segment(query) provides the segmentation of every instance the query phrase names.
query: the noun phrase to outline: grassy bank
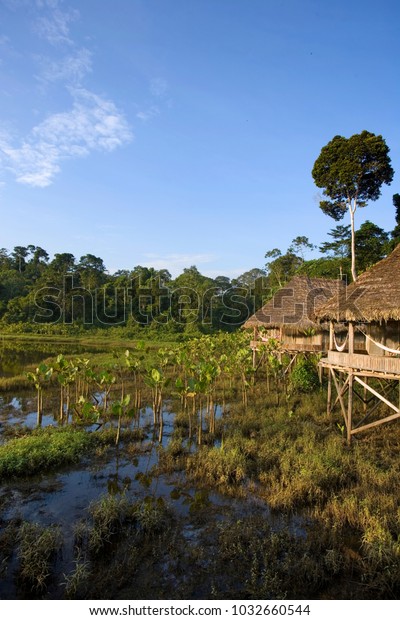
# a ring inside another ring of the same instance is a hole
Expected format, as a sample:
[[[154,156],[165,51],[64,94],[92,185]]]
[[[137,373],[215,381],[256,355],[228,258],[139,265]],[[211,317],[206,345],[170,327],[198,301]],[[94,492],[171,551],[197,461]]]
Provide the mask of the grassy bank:
[[[61,428],[48,427],[48,428],[36,430],[24,436],[12,439],[0,446],[0,480],[17,477],[24,477],[47,471],[65,465],[77,462],[97,446],[115,442],[115,430],[98,433],[90,433],[84,430],[75,429],[71,427]]]

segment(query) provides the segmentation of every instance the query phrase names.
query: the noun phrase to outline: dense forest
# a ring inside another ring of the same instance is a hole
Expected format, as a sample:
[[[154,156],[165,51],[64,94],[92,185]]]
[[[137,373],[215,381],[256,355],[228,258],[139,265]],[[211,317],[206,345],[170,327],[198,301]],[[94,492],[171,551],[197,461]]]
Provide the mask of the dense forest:
[[[10,251],[4,248],[0,249],[0,326],[2,330],[63,332],[72,330],[79,331],[92,328],[124,326],[134,333],[148,331],[168,335],[206,333],[219,329],[231,330],[239,326],[256,310],[272,296],[275,291],[296,274],[308,275],[312,277],[346,277],[351,280],[350,226],[339,224],[328,233],[329,239],[320,245],[318,258],[306,260],[305,255],[317,249],[306,236],[298,236],[285,251],[277,248],[266,251],[267,262],[263,268],[254,268],[234,279],[221,275],[214,279],[202,275],[195,266],[188,267],[174,280],[168,271],[142,266],[109,274],[101,258],[88,253],[78,260],[70,253],[56,253],[51,261],[46,250],[36,245],[16,246]],[[395,226],[392,231],[386,231],[367,219],[355,233],[358,274],[388,254],[400,242],[400,194],[394,194]]]

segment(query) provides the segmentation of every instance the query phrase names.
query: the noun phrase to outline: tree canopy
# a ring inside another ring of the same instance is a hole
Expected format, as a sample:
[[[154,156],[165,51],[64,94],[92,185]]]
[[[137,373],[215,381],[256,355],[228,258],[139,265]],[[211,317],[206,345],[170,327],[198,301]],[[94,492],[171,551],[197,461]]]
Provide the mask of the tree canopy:
[[[318,187],[323,188],[323,195],[328,199],[320,200],[320,208],[328,215],[339,222],[343,217],[348,209],[350,213],[351,229],[351,269],[353,280],[356,280],[354,213],[358,207],[365,207],[368,201],[375,201],[380,197],[382,184],[390,184],[394,174],[389,156],[389,149],[383,137],[364,130],[360,133],[347,138],[337,135],[323,148],[312,169],[312,175],[315,183]]]

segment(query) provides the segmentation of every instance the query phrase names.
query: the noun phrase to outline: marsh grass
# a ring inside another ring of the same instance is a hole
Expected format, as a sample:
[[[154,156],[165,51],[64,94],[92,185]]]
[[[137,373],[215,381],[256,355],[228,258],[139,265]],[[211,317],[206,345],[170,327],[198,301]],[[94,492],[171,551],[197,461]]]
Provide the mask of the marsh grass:
[[[83,429],[70,426],[66,427],[50,427],[35,430],[21,429],[17,435],[0,446],[0,480],[21,477],[28,477],[40,472],[44,472],[78,462],[83,458],[92,454],[99,456],[103,455],[115,444],[116,428],[112,427],[105,429],[100,432],[88,432]],[[144,438],[143,430],[129,429],[121,430],[121,442],[127,445],[127,450],[137,452],[136,444],[129,443],[140,441]]]
[[[308,394],[292,394],[277,400],[273,393],[265,394],[261,388],[256,386],[252,404],[246,407],[233,403],[224,419],[223,439],[220,447],[204,446],[196,452],[187,456],[185,467],[189,478],[230,495],[243,496],[250,490],[264,499],[272,510],[281,513],[301,515],[311,525],[308,529],[308,539],[316,549],[320,545],[324,558],[322,563],[309,558],[302,569],[301,561],[295,571],[300,574],[309,560],[308,575],[319,575],[306,586],[312,592],[318,578],[328,589],[332,574],[352,575],[359,585],[355,589],[365,597],[398,596],[400,592],[400,500],[396,492],[400,471],[398,452],[400,445],[400,431],[396,425],[382,427],[357,438],[351,447],[347,446],[338,426],[339,416],[327,417],[325,412],[326,394],[322,388]],[[266,583],[257,582],[258,591],[268,596],[284,594],[283,586],[275,589],[273,575],[267,571]],[[282,566],[276,569],[275,574],[282,572]],[[250,595],[246,590],[244,597]]]
[[[328,580],[332,569],[333,558],[322,545],[298,536],[286,529],[274,531],[262,516],[250,516],[234,522],[218,524],[216,550],[212,570],[214,577],[214,587],[220,598],[279,600],[287,598],[312,598]],[[336,564],[336,572],[340,572],[340,565]]]
[[[118,542],[122,539],[133,538],[137,541],[144,537],[153,536],[167,528],[171,515],[163,499],[147,496],[142,500],[132,503],[123,495],[118,496],[112,495],[105,495],[91,503],[88,509],[88,515],[86,519],[78,523],[75,529],[75,543],[78,550],[88,552],[91,559],[96,558],[113,550],[113,543]]]
[[[107,495],[92,503],[89,507],[88,511],[91,525],[87,527],[87,543],[90,554],[95,556],[101,552],[106,546],[110,544],[113,538],[120,533],[124,524],[126,525],[132,516],[130,507],[128,501],[124,496],[120,497]]]
[[[75,561],[75,569],[66,575],[64,573],[64,582],[60,585],[64,587],[64,599],[79,599],[84,598],[89,586],[90,574],[90,563],[84,560],[78,555]]]
[[[261,375],[250,382],[243,403],[240,378],[226,377],[213,392],[213,403],[223,404],[224,412],[212,432],[204,426],[201,445],[196,446],[187,407],[177,404],[181,411],[175,416],[173,438],[165,445],[158,444],[159,463],[150,476],[186,472],[188,484],[208,493],[212,488],[225,495],[247,499],[250,493],[261,498],[273,513],[288,521],[294,514],[301,524],[300,532],[288,527],[271,528],[267,515],[215,522],[188,543],[165,501],[152,495],[134,504],[122,496],[105,496],[90,506],[86,518],[75,527],[76,567],[65,579],[66,596],[101,596],[107,586],[112,592],[132,598],[132,583],[139,584],[135,594],[145,599],[166,595],[171,584],[178,583],[181,598],[303,598],[326,595],[335,598],[379,598],[400,596],[400,500],[398,496],[400,429],[398,424],[387,425],[359,435],[349,448],[341,431],[343,421],[336,411],[331,418],[326,415],[326,391],[318,387],[310,392],[287,388],[284,380],[267,384]],[[21,476],[76,461],[92,450],[103,455],[115,438],[112,418],[107,420],[106,430],[96,433],[67,428],[36,431],[0,447],[0,477]],[[152,431],[146,427],[133,429],[128,427],[122,430],[122,450],[131,457],[157,446],[156,438],[141,449],[135,443]],[[108,364],[108,352],[95,358],[99,364]],[[118,398],[119,386],[114,386],[109,398]],[[25,580],[33,588],[35,577]],[[143,391],[143,400],[150,398],[150,393]],[[164,372],[174,374],[172,367]],[[208,509],[201,514],[210,517]]]
[[[0,479],[28,476],[54,468],[58,466],[76,462],[97,442],[97,436],[81,430],[76,430],[69,428],[48,428],[32,432],[28,435],[11,440],[0,446]]]
[[[16,375],[12,377],[0,377],[0,393],[5,392],[17,390],[21,390],[30,389],[31,385],[27,378],[25,374],[19,374],[21,375]]]
[[[56,526],[52,527],[44,527],[38,524],[34,523],[23,522],[18,533],[18,557],[19,561],[18,576],[20,583],[25,589],[41,593],[46,589],[47,583],[52,574],[53,567],[53,563],[62,545],[62,537],[60,529]]]

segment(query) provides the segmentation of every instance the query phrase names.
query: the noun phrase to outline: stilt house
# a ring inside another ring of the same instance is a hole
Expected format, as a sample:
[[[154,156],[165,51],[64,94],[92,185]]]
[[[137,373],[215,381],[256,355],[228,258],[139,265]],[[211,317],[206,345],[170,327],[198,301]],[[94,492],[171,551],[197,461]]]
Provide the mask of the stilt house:
[[[349,443],[353,434],[400,417],[399,397],[400,363],[400,244],[390,255],[359,276],[357,282],[351,284],[316,310],[316,315],[323,324],[329,321],[330,327],[329,346],[327,356],[320,361],[320,366],[328,370],[328,413],[336,404],[340,406],[347,430],[347,436]],[[355,399],[362,402],[362,418],[355,423]],[[335,328],[338,322],[347,329],[338,339]],[[363,342],[363,351],[356,350],[355,345],[356,339]],[[392,410],[390,415],[382,415],[382,404]],[[337,392],[333,402],[333,391]]]
[[[320,278],[310,278],[306,276],[295,276],[268,301],[265,305],[246,321],[244,328],[253,329],[254,334],[251,346],[254,351],[258,350],[264,342],[274,337],[279,341],[281,350],[290,353],[327,351],[329,344],[329,324],[324,325],[316,319],[316,312],[318,308],[333,296],[337,297],[340,289],[344,289],[344,283],[339,280]]]

